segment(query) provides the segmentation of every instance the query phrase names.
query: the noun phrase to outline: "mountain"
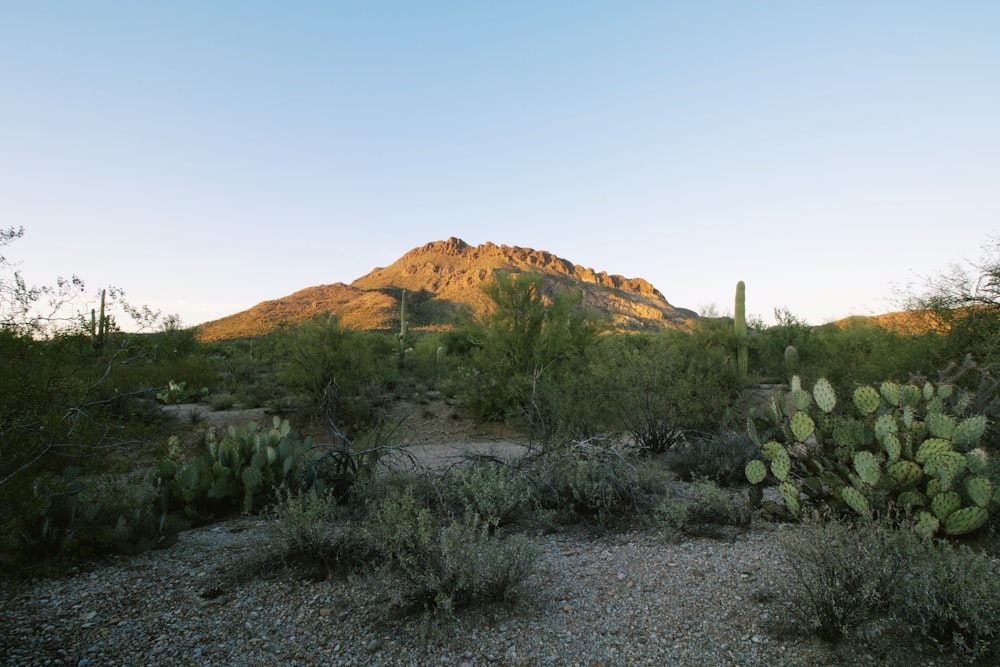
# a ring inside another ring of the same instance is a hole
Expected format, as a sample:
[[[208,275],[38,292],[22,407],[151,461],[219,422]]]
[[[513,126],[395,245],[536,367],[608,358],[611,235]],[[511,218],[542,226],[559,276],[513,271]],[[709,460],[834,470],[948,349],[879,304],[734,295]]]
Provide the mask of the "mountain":
[[[262,336],[281,327],[300,323],[319,315],[336,314],[342,326],[355,329],[394,330],[399,326],[400,299],[403,290],[407,291],[408,321],[413,329],[445,328],[461,313],[483,313],[490,303],[481,288],[497,270],[541,275],[543,293],[550,295],[559,288],[581,293],[583,306],[606,314],[618,330],[635,330],[683,327],[698,316],[693,311],[672,306],[647,280],[612,275],[579,266],[545,251],[488,243],[474,247],[455,237],[443,241],[435,241],[409,251],[388,267],[377,268],[348,285],[341,283],[309,287],[282,298],[261,303],[248,310],[195,327],[200,340],[209,341]]]

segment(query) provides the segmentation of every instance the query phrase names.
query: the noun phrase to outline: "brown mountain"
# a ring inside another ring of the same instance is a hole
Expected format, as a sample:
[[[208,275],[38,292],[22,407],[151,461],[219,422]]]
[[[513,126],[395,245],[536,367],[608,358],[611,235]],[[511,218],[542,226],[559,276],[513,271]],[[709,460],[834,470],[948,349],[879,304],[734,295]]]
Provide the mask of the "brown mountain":
[[[550,294],[558,288],[581,292],[584,306],[606,314],[619,330],[633,330],[683,327],[697,316],[693,311],[674,307],[648,282],[640,278],[630,279],[579,266],[548,252],[489,243],[473,247],[456,237],[444,241],[436,241],[410,251],[388,267],[377,268],[348,285],[341,283],[310,287],[280,299],[264,302],[248,310],[197,326],[198,339],[208,341],[261,336],[282,326],[295,325],[316,316],[335,313],[343,326],[356,329],[393,330],[399,327],[400,294],[407,290],[408,318],[412,329],[447,327],[455,316],[463,312],[482,313],[489,304],[481,288],[498,270],[542,275],[544,292]]]

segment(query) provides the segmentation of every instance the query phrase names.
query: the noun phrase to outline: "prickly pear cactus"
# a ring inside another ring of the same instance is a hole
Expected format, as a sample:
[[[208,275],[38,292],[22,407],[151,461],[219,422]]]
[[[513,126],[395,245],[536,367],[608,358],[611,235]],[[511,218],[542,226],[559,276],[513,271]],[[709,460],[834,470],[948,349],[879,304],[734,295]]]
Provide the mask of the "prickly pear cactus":
[[[777,431],[785,436],[760,445],[761,460],[745,467],[753,498],[761,498],[768,479],[777,480],[779,493],[791,515],[799,514],[802,502],[819,502],[863,515],[884,511],[894,504],[912,515],[914,530],[925,535],[961,535],[981,528],[1000,495],[987,478],[988,454],[977,446],[986,428],[985,416],[963,414],[972,400],[954,385],[925,382],[921,385],[886,382],[856,388],[848,403],[839,403],[831,384],[821,378],[809,392],[797,375],[791,381],[790,401],[774,400],[770,414]]]

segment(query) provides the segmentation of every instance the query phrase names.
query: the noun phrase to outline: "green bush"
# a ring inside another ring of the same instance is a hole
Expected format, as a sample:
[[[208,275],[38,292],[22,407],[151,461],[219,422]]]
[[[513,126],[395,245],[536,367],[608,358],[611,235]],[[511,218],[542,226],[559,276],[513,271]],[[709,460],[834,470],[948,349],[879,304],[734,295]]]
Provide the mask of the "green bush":
[[[450,621],[457,609],[493,601],[516,602],[526,595],[525,582],[533,572],[537,551],[523,536],[501,537],[491,534],[488,526],[472,513],[444,522],[430,510],[419,506],[410,495],[397,495],[385,499],[374,512],[370,526],[373,543],[383,549],[385,568],[383,575],[391,582],[386,588],[391,591],[391,605],[397,608],[422,613],[435,624]]]
[[[734,365],[726,360],[724,348],[716,345],[701,347],[705,333],[666,332],[655,336],[637,337],[620,346],[618,353],[608,360],[601,386],[609,386],[609,394],[604,398],[616,408],[619,422],[630,436],[633,443],[650,453],[663,453],[685,434],[714,432],[733,419],[733,406],[739,401],[742,385]]]
[[[441,481],[443,500],[453,513],[473,512],[485,526],[491,529],[507,525],[520,519],[530,510],[532,491],[527,478],[518,470],[511,466],[494,462],[481,462],[470,466],[451,468]]]
[[[822,638],[832,642],[854,637],[870,641],[877,637],[908,644],[917,636],[939,649],[953,651],[972,659],[1000,658],[1000,569],[994,561],[968,547],[919,537],[913,529],[896,527],[890,520],[864,521],[855,526],[837,518],[822,519],[813,518],[797,528],[783,532],[782,543],[791,577],[778,579],[779,599],[786,601],[804,624]]]
[[[276,378],[291,399],[288,406],[332,429],[333,432],[356,438],[378,424],[396,379],[397,367],[395,349],[389,339],[383,335],[346,329],[339,326],[334,316],[313,320],[294,329],[276,334],[274,354],[281,360]]]
[[[823,521],[816,517],[804,522],[800,528],[783,532],[781,542],[790,572],[789,578],[779,578],[779,597],[788,603],[805,626],[825,641],[838,642],[859,626],[868,625],[885,613],[893,599],[893,588],[905,575],[907,545],[915,544],[917,536],[901,533],[884,523],[872,522],[858,528],[842,520],[828,517]]]
[[[591,521],[602,527],[619,527],[643,520],[651,511],[654,494],[662,490],[661,479],[651,475],[651,468],[648,463],[624,455],[617,449],[607,443],[578,443],[545,453],[531,471],[535,501],[541,509],[556,512],[567,521]]]
[[[350,522],[349,515],[332,492],[321,492],[314,489],[294,495],[287,490],[281,493],[279,500],[270,511],[267,527],[271,554],[285,564],[309,569],[318,567],[321,578],[333,572],[370,572],[381,559],[381,550],[370,539],[361,526]]]
[[[723,527],[736,527],[743,529],[751,523],[751,515],[749,507],[743,502],[738,501],[730,491],[721,488],[711,481],[701,480],[691,485],[686,493],[669,492],[653,510],[656,524],[668,539],[675,541],[686,535],[704,535],[716,537],[724,537]]]
[[[706,478],[727,486],[746,483],[744,469],[747,463],[757,457],[759,450],[745,433],[729,430],[724,430],[713,435],[703,436],[675,444],[667,453],[665,459],[666,464],[683,479],[694,480]]]
[[[461,323],[448,338],[451,354],[464,354],[464,363],[470,371],[464,375],[466,406],[476,418],[491,421],[513,420],[522,423],[526,422],[540,439],[549,439],[552,420],[547,412],[549,402],[538,399],[539,382],[559,383],[582,367],[587,350],[596,344],[601,326],[594,315],[580,308],[581,296],[557,290],[547,294],[541,277],[521,274],[498,273],[482,288],[494,307],[483,317]]]
[[[142,474],[86,476],[77,468],[67,468],[60,476],[44,473],[35,477],[18,505],[19,515],[6,517],[0,561],[8,573],[58,572],[61,567],[107,553],[133,554],[174,544],[180,524],[168,515],[165,491]]]

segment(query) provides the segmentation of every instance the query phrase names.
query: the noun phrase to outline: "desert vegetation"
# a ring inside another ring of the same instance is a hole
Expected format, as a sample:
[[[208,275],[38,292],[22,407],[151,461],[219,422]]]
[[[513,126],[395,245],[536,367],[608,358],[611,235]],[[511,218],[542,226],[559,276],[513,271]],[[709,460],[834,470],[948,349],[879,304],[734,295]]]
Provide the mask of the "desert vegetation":
[[[931,327],[909,330],[865,320],[813,327],[782,311],[773,326],[746,320],[737,296],[736,317],[699,318],[690,328],[622,333],[568,289],[548,295],[530,274],[498,274],[483,290],[491,306],[484,315],[459,315],[446,329],[414,331],[402,310],[397,333],[350,330],[329,313],[254,339],[202,342],[172,319],[127,306],[144,332],[127,334],[106,312],[121,301],[121,291],[105,290],[89,314],[68,319],[39,314],[38,304],[79,302],[87,293],[77,278],[50,288],[30,288],[3,257],[0,288],[0,566],[9,577],[57,576],[66,566],[103,555],[170,547],[184,528],[244,513],[268,518],[266,561],[312,577],[353,573],[391,581],[392,608],[416,616],[430,633],[467,605],[523,600],[535,556],[531,536],[543,531],[648,529],[672,540],[750,530],[756,521],[802,522],[803,530],[786,534],[784,550],[796,576],[769,595],[791,602],[801,618],[774,632],[811,631],[832,642],[859,636],[909,636],[974,659],[999,656],[1000,588],[997,575],[997,368],[1000,256],[992,255],[970,277],[960,272],[935,280],[910,305]],[[407,443],[397,436],[394,405],[425,403],[431,396],[528,444],[529,454],[506,462],[483,456],[440,470],[403,465]],[[203,415],[234,408],[260,411],[263,420],[217,426]],[[18,239],[20,229],[0,235],[4,248]],[[172,411],[168,407],[196,403],[202,410]]]

